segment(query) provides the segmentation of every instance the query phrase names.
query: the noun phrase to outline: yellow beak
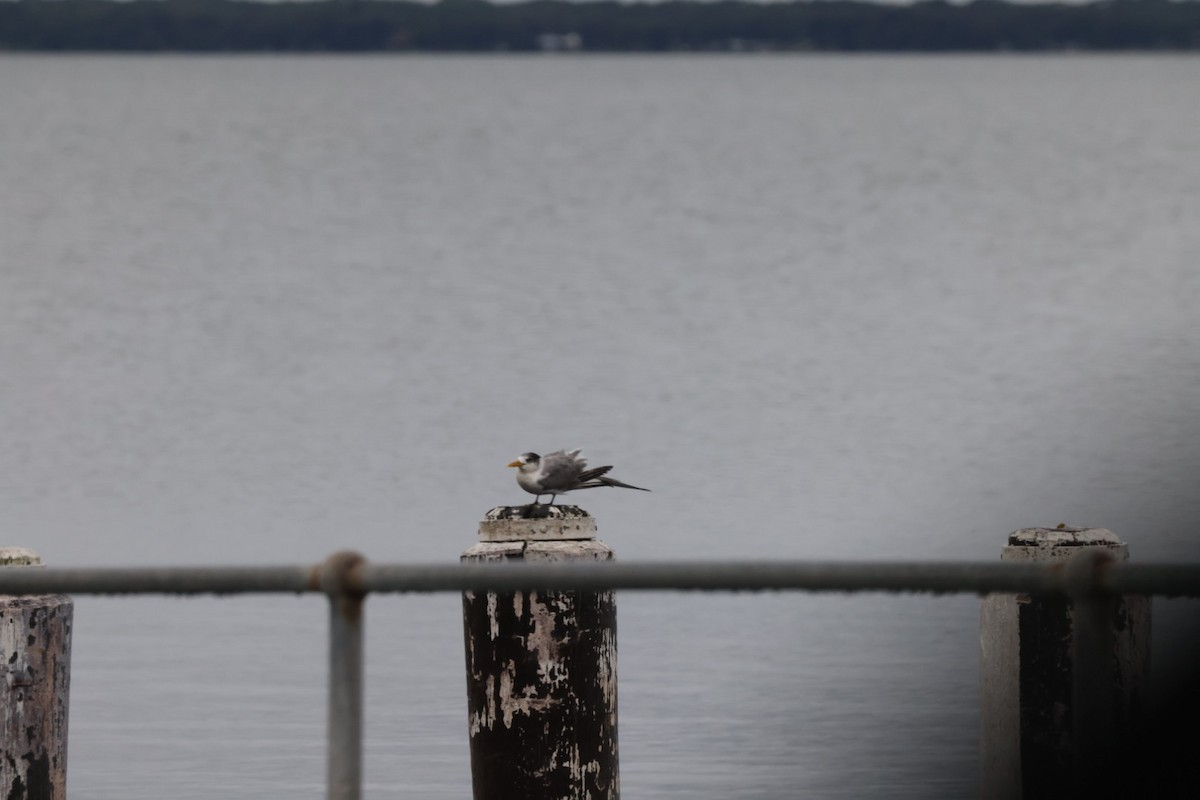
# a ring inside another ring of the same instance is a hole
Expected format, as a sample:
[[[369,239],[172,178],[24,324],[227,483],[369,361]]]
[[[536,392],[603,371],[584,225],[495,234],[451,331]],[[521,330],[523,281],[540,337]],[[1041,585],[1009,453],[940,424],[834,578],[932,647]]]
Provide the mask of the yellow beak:
[[[518,461],[515,461],[510,463],[506,466],[511,467],[518,467],[522,466],[522,462]]]

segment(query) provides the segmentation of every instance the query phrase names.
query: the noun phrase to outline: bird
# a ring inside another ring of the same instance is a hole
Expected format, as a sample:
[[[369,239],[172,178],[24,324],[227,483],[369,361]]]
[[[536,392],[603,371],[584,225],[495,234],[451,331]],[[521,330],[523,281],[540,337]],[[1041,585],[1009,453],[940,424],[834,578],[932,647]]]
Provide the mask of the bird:
[[[506,466],[517,468],[516,478],[518,485],[528,493],[535,495],[534,505],[539,505],[542,494],[551,494],[549,506],[552,506],[556,496],[570,491],[608,486],[646,491],[650,490],[624,483],[606,476],[612,465],[587,469],[587,460],[580,456],[581,450],[577,449],[569,451],[557,451],[541,456],[533,452],[525,452]]]

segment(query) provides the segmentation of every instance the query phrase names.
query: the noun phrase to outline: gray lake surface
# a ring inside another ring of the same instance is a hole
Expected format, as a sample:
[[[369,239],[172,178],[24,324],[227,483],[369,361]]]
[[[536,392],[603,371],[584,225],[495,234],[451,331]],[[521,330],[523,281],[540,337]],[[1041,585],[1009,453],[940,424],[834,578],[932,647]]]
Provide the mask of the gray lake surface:
[[[53,566],[308,563],[347,547],[380,562],[454,563],[489,507],[527,502],[504,465],[520,452],[574,447],[650,493],[607,491],[579,496],[620,559],[996,559],[1010,530],[1062,522],[1109,527],[1128,541],[1135,560],[1198,559],[1200,408],[1200,60],[1193,57],[186,57],[0,56],[0,543],[33,547]],[[621,784],[630,800],[967,797],[977,793],[979,603],[977,597],[632,594],[619,596]],[[77,598],[68,781],[78,800],[320,797],[323,790],[326,608],[321,598]],[[470,794],[460,600],[438,595],[371,598],[367,607],[367,796],[461,799]],[[1156,602],[1157,648],[1162,651],[1196,606]]]

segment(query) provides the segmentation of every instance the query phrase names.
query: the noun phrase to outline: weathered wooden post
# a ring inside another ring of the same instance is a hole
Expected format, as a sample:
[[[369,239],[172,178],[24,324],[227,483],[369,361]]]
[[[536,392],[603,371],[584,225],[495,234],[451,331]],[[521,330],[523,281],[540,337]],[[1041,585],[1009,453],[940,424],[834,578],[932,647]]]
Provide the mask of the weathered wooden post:
[[[0,730],[0,796],[8,800],[63,800],[66,796],[66,766],[70,648],[73,602],[67,595],[0,596]],[[9,547],[0,549],[0,569],[35,568],[42,563],[40,558],[29,549]]]
[[[475,800],[616,800],[619,796],[617,729],[616,615],[613,592],[533,591],[506,593],[463,593],[473,796]],[[525,507],[501,507],[489,511],[479,528],[479,542],[461,555],[464,562],[511,561],[604,561],[614,559],[613,550],[595,538],[596,524],[587,512],[572,506],[550,507],[547,518],[524,519]]]
[[[1086,784],[1098,779],[1088,770],[1102,764],[1104,754],[1134,733],[1148,705],[1150,599],[1142,596],[1102,597],[1089,591],[1092,571],[1107,561],[1128,559],[1128,547],[1107,529],[1062,527],[1021,529],[1011,534],[1000,558],[1005,561],[1061,562],[1079,589],[1072,599],[1062,597],[992,594],[983,599],[981,619],[981,797],[993,800],[1081,797]]]

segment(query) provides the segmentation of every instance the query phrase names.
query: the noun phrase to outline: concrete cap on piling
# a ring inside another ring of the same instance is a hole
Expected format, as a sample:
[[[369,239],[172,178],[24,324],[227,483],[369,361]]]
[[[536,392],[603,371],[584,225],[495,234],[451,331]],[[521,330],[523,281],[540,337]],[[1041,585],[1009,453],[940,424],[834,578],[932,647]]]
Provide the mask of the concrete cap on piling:
[[[576,506],[506,506],[490,509],[479,525],[479,542],[591,540],[596,538],[596,521],[584,510]]]
[[[1108,529],[1064,525],[1053,527],[1036,527],[1017,530],[1009,535],[1007,545],[1002,552],[1002,560],[1023,561],[1063,560],[1068,558],[1082,548],[1090,547],[1108,549],[1119,560],[1128,559],[1128,546],[1118,536]]]
[[[0,547],[0,567],[13,566],[42,566],[42,561],[39,555],[32,550],[22,547]]]

